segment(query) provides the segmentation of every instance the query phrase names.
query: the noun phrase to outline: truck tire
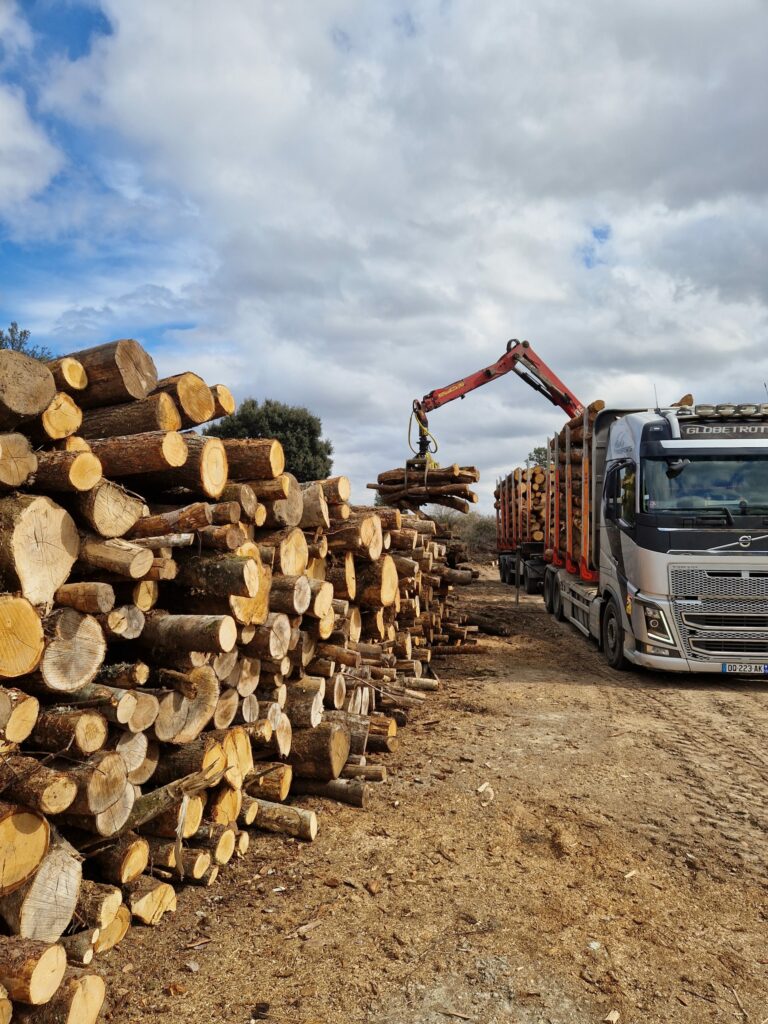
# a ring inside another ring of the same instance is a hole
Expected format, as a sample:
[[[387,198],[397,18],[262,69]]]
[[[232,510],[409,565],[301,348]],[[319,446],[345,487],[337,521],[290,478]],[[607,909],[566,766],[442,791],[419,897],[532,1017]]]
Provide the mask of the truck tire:
[[[563,608],[562,595],[558,580],[553,578],[552,585],[552,613],[555,619],[561,622],[565,620],[565,616]]]
[[[546,611],[551,614],[553,611],[553,574],[546,570],[543,585],[543,598]]]
[[[531,578],[527,565],[523,571],[523,582],[524,590],[527,595],[533,595],[537,593],[539,589],[537,580]]]
[[[501,557],[499,560],[499,575],[501,583],[506,583],[505,562]]]
[[[609,597],[603,615],[601,634],[603,653],[608,665],[618,671],[622,671],[628,666],[624,655],[624,630],[619,609],[615,601]]]

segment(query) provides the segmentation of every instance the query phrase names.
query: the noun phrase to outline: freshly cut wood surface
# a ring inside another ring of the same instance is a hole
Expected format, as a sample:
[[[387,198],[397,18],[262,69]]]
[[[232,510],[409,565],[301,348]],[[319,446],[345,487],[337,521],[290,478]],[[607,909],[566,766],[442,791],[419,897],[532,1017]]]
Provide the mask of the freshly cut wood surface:
[[[32,878],[13,893],[0,898],[0,913],[14,935],[50,943],[58,940],[72,920],[82,883],[82,868],[81,859],[74,848],[59,835],[54,835],[51,847]]]
[[[38,458],[32,448],[29,440],[23,434],[17,433],[0,434],[0,488],[14,489],[23,485],[35,474],[38,464]]]
[[[129,404],[93,409],[84,413],[79,432],[83,438],[92,439],[141,434],[158,431],[177,431],[181,426],[181,416],[173,400],[166,394],[160,393]]]
[[[288,481],[288,495],[284,498],[273,501],[264,502],[266,509],[265,526],[272,528],[297,527],[301,523],[304,506],[304,495],[300,484],[291,473],[283,473],[284,478]]]
[[[76,968],[69,966],[59,988],[48,1003],[32,1011],[24,1010],[14,1016],[14,1024],[73,1024],[96,1024],[105,1000],[106,986],[103,978],[99,975],[83,968]]]
[[[49,827],[45,818],[29,809],[0,801],[0,848],[2,855],[0,862],[0,896],[13,892],[22,885],[34,874],[46,853],[49,845]]]
[[[0,594],[0,678],[14,678],[28,674],[36,668],[42,656],[44,648],[43,627],[39,616],[28,600],[9,594]]]
[[[0,687],[0,739],[11,744],[17,744],[23,742],[31,733],[37,720],[39,712],[39,702],[35,697],[15,687]]]
[[[18,589],[33,605],[51,605],[56,589],[66,581],[78,555],[79,541],[74,521],[66,511],[46,497],[21,494],[16,494],[0,499],[0,532],[4,538],[0,548],[0,574],[7,589]]]
[[[144,504],[142,500],[119,485],[111,481],[103,479],[90,490],[75,498],[75,506],[81,518],[99,535],[106,538],[122,537],[131,530],[142,517]]]
[[[132,339],[123,339],[69,354],[82,365],[88,379],[88,386],[77,398],[84,409],[122,403],[130,403],[132,399],[144,399],[157,384],[157,373],[152,358],[138,342]]]
[[[207,422],[215,417],[215,400],[212,392],[204,380],[194,373],[186,372],[162,379],[157,383],[156,392],[164,392],[172,397],[180,412],[183,427],[192,427]]]
[[[53,815],[61,813],[71,806],[77,794],[77,787],[74,781],[64,773],[58,771],[38,761],[34,758],[21,755],[9,755],[0,760],[0,792],[5,800],[23,805],[46,815]]]
[[[62,707],[43,709],[38,716],[31,733],[33,743],[36,749],[52,752],[68,751],[73,755],[86,756],[100,750],[107,743],[108,727],[106,720],[98,711]]]
[[[94,617],[80,613],[71,608],[64,608],[55,611],[44,620],[46,647],[40,665],[40,674],[47,689],[54,692],[68,693],[78,690],[95,678],[103,662],[106,651],[106,644],[101,626]]]
[[[93,862],[98,868],[103,879],[118,885],[131,881],[143,873],[147,866],[149,858],[149,848],[145,838],[128,831],[92,857]]]
[[[34,489],[39,491],[68,492],[89,491],[98,483],[102,475],[102,467],[98,458],[89,452],[52,451],[38,453],[38,467],[35,475]]]
[[[42,363],[22,353],[5,349],[0,351],[0,430],[11,430],[22,421],[41,414],[53,399],[56,391],[54,378],[49,369]]]
[[[54,600],[57,605],[72,608],[83,613],[94,614],[104,614],[110,612],[115,604],[115,595],[114,588],[109,584],[101,582],[90,583],[86,582],[78,583],[64,583],[54,594]]]
[[[338,778],[350,751],[350,733],[345,725],[337,721],[323,721],[317,728],[294,730],[289,760],[296,776],[317,779],[324,781]]]
[[[217,419],[226,416],[232,415],[236,409],[236,402],[232,393],[228,387],[222,384],[215,384],[211,388],[215,404],[215,409],[213,418]]]
[[[55,441],[64,439],[79,432],[82,424],[83,414],[81,409],[70,396],[64,392],[58,392],[40,416],[39,423],[33,431],[38,440],[46,441]]]
[[[62,946],[25,938],[0,936],[0,982],[13,1000],[32,1005],[40,1005],[48,1002],[59,987],[66,969],[66,955]]]
[[[85,389],[88,383],[87,373],[82,363],[74,357],[67,356],[46,362],[47,367],[53,375],[56,386],[59,390],[79,392]]]
[[[161,490],[177,487],[188,488],[191,492],[217,500],[225,489],[228,479],[228,465],[225,447],[220,439],[213,437],[205,437],[192,433],[183,434],[188,447],[188,458],[184,465],[146,474],[140,477],[127,477],[131,485],[141,492],[154,489]]]
[[[249,481],[273,479],[283,473],[285,466],[284,450],[280,442],[273,439],[232,439],[226,438],[222,440],[225,447],[230,468],[230,478],[234,480]]]
[[[86,565],[132,579],[139,579],[148,573],[155,559],[152,551],[138,546],[122,539],[107,539],[90,535],[82,535],[79,558]]]

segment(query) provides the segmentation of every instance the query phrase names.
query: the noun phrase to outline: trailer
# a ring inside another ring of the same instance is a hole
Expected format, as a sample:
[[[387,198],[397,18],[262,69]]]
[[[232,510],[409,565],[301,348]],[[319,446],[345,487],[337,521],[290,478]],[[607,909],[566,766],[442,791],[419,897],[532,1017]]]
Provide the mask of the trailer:
[[[494,494],[497,517],[497,542],[499,571],[502,582],[523,587],[527,594],[542,593],[546,566],[544,536],[544,507],[548,486],[547,479],[551,467],[526,464],[498,481]]]

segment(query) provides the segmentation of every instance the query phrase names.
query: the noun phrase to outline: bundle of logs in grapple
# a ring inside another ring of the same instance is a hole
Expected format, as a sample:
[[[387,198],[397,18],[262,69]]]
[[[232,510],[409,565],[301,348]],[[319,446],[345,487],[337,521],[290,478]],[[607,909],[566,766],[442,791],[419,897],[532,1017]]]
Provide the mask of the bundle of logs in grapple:
[[[352,507],[345,476],[300,485],[284,468],[283,446],[271,439],[227,440],[180,431],[233,412],[232,394],[189,373],[160,380],[150,357],[137,342],[124,339],[45,364],[14,351],[0,353],[0,785],[0,1019],[87,1024],[99,1015],[106,988],[90,961],[122,940],[132,920],[154,925],[175,906],[178,883],[210,885],[231,857],[245,853],[252,828],[313,840],[317,829],[316,812],[284,801],[298,793],[364,804],[370,781],[384,781],[386,766],[366,763],[367,753],[394,751],[398,728],[438,684],[429,661],[475,641],[454,606],[453,585],[470,582],[473,573],[446,565],[446,545],[433,521],[392,508]]]
[[[443,467],[433,466],[420,459],[408,460],[405,467],[389,470],[378,475],[377,483],[366,485],[370,489],[376,490],[385,503],[396,507],[415,510],[426,504],[436,504],[465,513],[469,513],[470,505],[478,502],[478,495],[470,489],[470,485],[479,481],[479,470],[474,467],[461,467],[455,464]]]

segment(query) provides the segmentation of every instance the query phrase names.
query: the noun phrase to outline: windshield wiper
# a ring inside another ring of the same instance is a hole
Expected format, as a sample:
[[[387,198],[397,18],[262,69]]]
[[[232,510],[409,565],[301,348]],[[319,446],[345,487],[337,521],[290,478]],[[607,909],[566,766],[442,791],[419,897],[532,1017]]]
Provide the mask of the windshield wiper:
[[[732,512],[727,506],[709,506],[705,507],[681,507],[665,510],[672,512],[692,512],[696,513],[697,517],[705,517],[707,513],[713,512],[724,516],[729,526],[735,526],[735,521]]]

